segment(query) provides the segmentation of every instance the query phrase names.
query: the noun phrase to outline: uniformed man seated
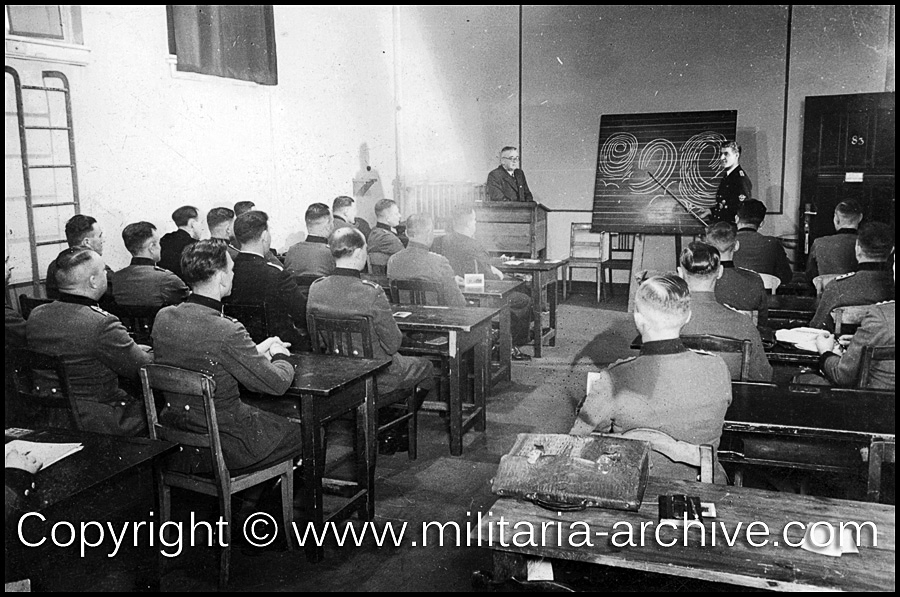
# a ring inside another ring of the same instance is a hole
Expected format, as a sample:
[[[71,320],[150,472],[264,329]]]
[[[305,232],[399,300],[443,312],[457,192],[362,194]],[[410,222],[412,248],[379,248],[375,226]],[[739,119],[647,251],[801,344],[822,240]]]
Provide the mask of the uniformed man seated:
[[[860,205],[854,200],[848,200],[840,203],[835,207],[833,222],[835,230],[835,234],[819,237],[814,240],[807,258],[806,277],[810,284],[816,276],[823,275],[840,275],[855,271],[857,264],[855,249],[858,229],[863,216]]]
[[[56,260],[56,276],[60,292],[59,300],[35,308],[30,315],[26,325],[28,347],[38,352],[67,358],[67,369],[71,390],[78,404],[79,417],[84,430],[108,434],[130,436],[146,434],[146,419],[142,397],[130,395],[119,386],[119,376],[137,383],[140,367],[153,361],[153,356],[148,347],[136,345],[118,318],[100,308],[97,301],[107,289],[105,264],[99,254],[86,247],[73,247],[63,252]],[[49,388],[56,387],[55,376],[42,381]]]
[[[280,263],[273,263],[267,260],[271,243],[271,235],[267,213],[253,210],[238,216],[234,226],[235,234],[242,248],[234,262],[234,279],[229,301],[236,304],[264,306],[267,318],[268,334],[275,335],[299,348],[305,344],[305,329],[306,297],[295,274],[284,269]]]
[[[834,331],[834,322],[830,312],[837,307],[874,304],[894,298],[894,285],[891,273],[886,262],[894,246],[894,235],[890,226],[881,222],[868,222],[861,226],[855,244],[855,258],[858,262],[857,271],[839,276],[827,285],[819,300],[816,312],[809,326]]]
[[[193,291],[185,303],[161,310],[157,316],[152,333],[157,363],[203,372],[214,379],[214,398],[225,463],[231,470],[273,464],[302,453],[302,437],[299,426],[284,418],[241,402],[238,383],[255,392],[274,395],[284,395],[294,379],[294,367],[287,358],[289,344],[273,336],[256,345],[242,324],[222,313],[222,301],[232,290],[234,264],[223,240],[209,239],[190,245],[182,256],[182,270]],[[207,428],[204,412],[186,396],[169,393],[159,419],[165,424],[189,431],[202,432]],[[212,470],[209,456],[186,449],[180,455],[179,467],[190,472],[208,472]]]
[[[784,248],[778,238],[762,235],[758,231],[764,220],[767,210],[765,204],[756,199],[748,198],[739,205],[737,215],[737,239],[740,243],[741,250],[734,255],[734,262],[736,266],[745,268],[760,273],[770,274],[778,277],[782,285],[790,283],[793,277],[793,272]]]
[[[95,218],[81,214],[77,214],[66,222],[65,229],[66,240],[69,247],[83,246],[94,250],[97,254],[102,256],[105,243],[102,229]],[[45,283],[47,297],[51,299],[57,299],[61,296],[56,279],[56,261],[55,259],[48,265],[47,278]],[[112,285],[108,284],[107,292],[99,301],[105,304],[113,302]],[[107,266],[107,274],[111,274],[112,270]]]
[[[287,252],[285,260],[285,268],[299,275],[310,276],[324,276],[332,274],[336,264],[326,241],[333,230],[333,221],[328,206],[322,203],[313,203],[306,209],[305,218],[308,233],[306,239],[293,245]]]
[[[235,244],[235,240],[233,227],[236,216],[232,209],[225,207],[216,207],[209,210],[206,219],[211,238],[215,238],[225,240],[228,245],[228,251],[233,260],[239,251]]]
[[[339,196],[334,199],[332,204],[333,224],[335,229],[347,226],[356,226],[367,238],[371,230],[369,223],[364,219],[358,216],[358,207],[356,202],[352,197],[346,196]]]
[[[360,272],[365,268],[368,258],[366,242],[360,231],[352,227],[342,227],[332,233],[329,239],[329,246],[336,262],[336,268],[333,275],[314,281],[309,290],[308,311],[310,317],[318,315],[336,318],[365,318],[369,323],[374,358],[390,357],[392,361],[391,366],[377,374],[378,393],[382,394],[418,385],[423,391],[433,388],[433,366],[428,360],[399,354],[402,340],[402,334],[393,317],[391,308],[383,290],[378,284],[361,279]]]
[[[406,231],[410,241],[408,247],[391,256],[387,265],[387,277],[392,280],[419,280],[443,284],[444,305],[466,307],[466,301],[461,292],[455,275],[446,257],[431,252],[430,248],[434,239],[434,226],[432,217],[427,214],[412,214],[407,220]]]
[[[570,433],[580,436],[595,432],[621,433],[636,428],[649,428],[661,431],[678,440],[694,444],[711,444],[715,455],[720,440],[726,411],[731,402],[731,377],[725,362],[717,355],[685,349],[679,337],[684,325],[692,318],[692,296],[685,281],[674,275],[651,277],[640,285],[635,297],[634,322],[643,340],[640,356],[620,360],[601,372],[590,388]],[[661,454],[653,453],[651,459],[651,474],[655,476],[697,480],[697,470],[689,465],[673,462]],[[725,484],[727,478],[721,466],[716,462],[715,483]]]
[[[382,199],[376,203],[374,208],[376,216],[376,227],[372,229],[367,238],[368,251],[371,262],[373,273],[379,273],[378,269],[385,267],[390,256],[404,249],[404,243],[395,230],[401,224],[401,215],[398,205],[391,199]]]
[[[736,266],[733,259],[741,248],[734,225],[724,222],[720,222],[707,229],[706,242],[717,248],[720,254],[720,264],[723,268],[723,275],[717,282],[715,288],[715,296],[720,303],[742,311],[758,311],[757,326],[766,326],[768,314],[768,295],[761,277],[756,272]]]
[[[126,248],[133,256],[130,265],[112,274],[115,304],[126,306],[142,306],[157,307],[180,303],[186,298],[190,291],[183,281],[173,273],[156,265],[160,258],[160,238],[155,226],[148,222],[138,222],[127,225],[121,234]]]
[[[183,250],[186,246],[195,242],[201,237],[202,231],[200,212],[194,206],[181,206],[172,213],[172,219],[178,228],[174,231],[166,234],[160,239],[161,253],[159,265],[182,278],[180,260]]]
[[[724,269],[721,265],[719,253],[715,247],[701,242],[693,242],[681,252],[679,270],[680,275],[688,284],[691,294],[692,317],[682,330],[682,335],[702,335],[707,334],[744,340],[751,340],[749,380],[754,381],[771,381],[773,370],[767,359],[758,329],[747,316],[717,302],[715,291],[718,280],[722,277]],[[724,357],[734,379],[741,379],[741,362],[740,355],[729,355]]]

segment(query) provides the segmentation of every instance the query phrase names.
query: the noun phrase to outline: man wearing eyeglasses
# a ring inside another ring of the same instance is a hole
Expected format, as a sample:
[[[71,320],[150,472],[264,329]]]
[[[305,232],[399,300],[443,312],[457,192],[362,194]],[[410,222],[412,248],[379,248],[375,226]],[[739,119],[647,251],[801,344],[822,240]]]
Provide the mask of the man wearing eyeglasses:
[[[489,173],[487,181],[487,193],[489,201],[500,201],[533,202],[533,197],[528,187],[524,173],[519,167],[519,153],[516,147],[508,146],[502,149],[500,153],[500,166]]]

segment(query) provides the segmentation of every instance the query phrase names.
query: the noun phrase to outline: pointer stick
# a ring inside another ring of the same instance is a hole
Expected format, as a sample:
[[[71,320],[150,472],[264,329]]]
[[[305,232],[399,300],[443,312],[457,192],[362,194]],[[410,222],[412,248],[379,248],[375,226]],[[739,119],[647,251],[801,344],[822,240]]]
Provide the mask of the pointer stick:
[[[687,205],[684,201],[673,194],[665,187],[660,182],[649,170],[647,173],[661,188],[690,214],[706,227],[709,226],[702,218],[695,213],[691,207]]]

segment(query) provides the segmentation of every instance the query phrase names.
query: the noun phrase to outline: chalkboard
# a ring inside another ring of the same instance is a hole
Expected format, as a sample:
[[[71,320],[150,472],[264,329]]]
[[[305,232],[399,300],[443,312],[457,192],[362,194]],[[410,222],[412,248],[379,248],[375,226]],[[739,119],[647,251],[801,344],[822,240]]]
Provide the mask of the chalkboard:
[[[704,225],[686,209],[684,204],[696,210],[713,207],[723,168],[719,160],[719,146],[723,141],[735,139],[737,111],[692,112],[601,116],[592,222],[592,231],[656,234],[696,234],[704,231]]]

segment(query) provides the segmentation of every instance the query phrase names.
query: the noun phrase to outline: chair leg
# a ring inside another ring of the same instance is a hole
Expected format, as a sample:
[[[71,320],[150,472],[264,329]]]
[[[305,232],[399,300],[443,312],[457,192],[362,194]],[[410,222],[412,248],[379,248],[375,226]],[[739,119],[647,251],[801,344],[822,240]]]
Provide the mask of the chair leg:
[[[293,531],[293,499],[294,495],[293,478],[293,470],[292,468],[286,473],[281,475],[281,494],[283,521],[287,550],[293,550],[293,544],[291,538]]]
[[[596,270],[597,285],[596,292],[596,302],[599,304],[601,300],[602,278],[602,267],[598,267]]]
[[[231,527],[233,522],[232,518],[231,503],[230,495],[226,492],[219,491],[220,506],[220,510],[225,522],[224,530],[225,538],[224,536],[225,545],[222,549],[220,560],[219,590],[224,590],[227,588],[230,571],[230,561],[232,537]]]
[[[737,467],[734,474],[734,486],[739,487],[743,487],[743,467]]]
[[[408,460],[412,461],[417,459],[417,414],[418,410],[417,399],[418,386],[414,386],[411,396],[408,399],[408,411],[411,415],[407,422],[408,430]]]

